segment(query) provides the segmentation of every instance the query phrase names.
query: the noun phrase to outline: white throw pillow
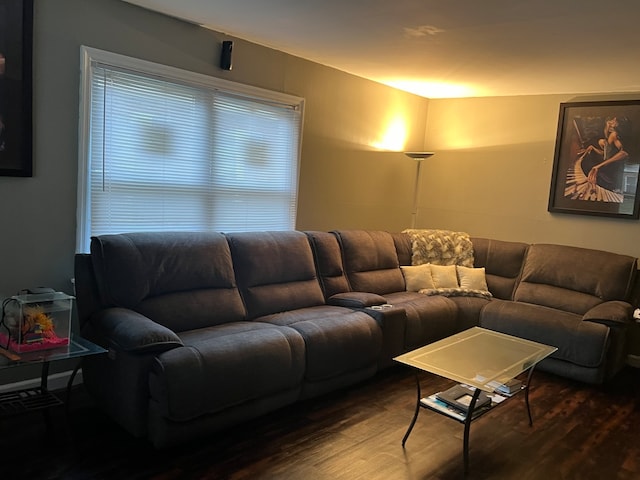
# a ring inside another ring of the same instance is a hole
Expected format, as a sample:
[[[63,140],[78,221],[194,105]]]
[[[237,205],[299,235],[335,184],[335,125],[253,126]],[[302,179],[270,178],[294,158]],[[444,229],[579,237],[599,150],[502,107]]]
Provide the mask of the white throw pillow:
[[[474,290],[488,291],[488,287],[486,281],[485,268],[471,268],[457,265],[456,268],[459,281],[459,287]]]
[[[445,265],[447,266],[430,264],[431,272],[435,288],[455,288],[459,287],[458,280],[456,272],[456,265]]]
[[[414,291],[416,292],[422,289],[431,289],[435,288],[431,274],[431,270],[429,264],[422,264],[424,265],[410,266],[401,266],[401,268],[405,281],[407,291]]]

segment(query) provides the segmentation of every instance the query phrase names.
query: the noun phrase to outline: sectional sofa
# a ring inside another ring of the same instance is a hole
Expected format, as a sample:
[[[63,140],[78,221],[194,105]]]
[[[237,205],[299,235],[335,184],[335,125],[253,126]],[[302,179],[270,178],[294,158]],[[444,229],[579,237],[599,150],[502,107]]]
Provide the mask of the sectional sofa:
[[[329,232],[177,233],[136,233],[93,237],[90,254],[76,254],[76,295],[82,334],[108,349],[108,354],[87,358],[83,366],[84,383],[98,403],[132,435],[146,437],[159,448],[197,438],[290,404],[354,384],[393,364],[394,356],[477,325],[556,345],[559,351],[540,365],[543,369],[586,382],[601,383],[613,375],[625,364],[626,329],[631,321],[631,305],[627,302],[636,273],[636,259],[622,255],[559,245],[534,245],[471,237],[473,266],[465,268],[485,282],[486,292],[462,288],[416,288],[414,246],[410,234],[357,230]],[[465,267],[455,265],[458,278]]]

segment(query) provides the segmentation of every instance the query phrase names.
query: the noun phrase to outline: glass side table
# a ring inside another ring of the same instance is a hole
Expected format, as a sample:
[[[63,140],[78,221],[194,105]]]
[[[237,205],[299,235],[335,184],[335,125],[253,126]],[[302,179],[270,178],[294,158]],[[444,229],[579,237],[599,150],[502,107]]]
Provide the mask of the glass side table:
[[[28,365],[41,365],[40,387],[0,393],[0,418],[25,412],[47,409],[54,406],[63,404],[62,400],[48,390],[49,365],[53,362],[76,358],[78,361],[67,383],[67,408],[73,383],[84,357],[106,353],[105,349],[83,338],[72,335],[70,342],[67,346],[52,349],[23,353],[16,353],[0,348],[0,370]]]

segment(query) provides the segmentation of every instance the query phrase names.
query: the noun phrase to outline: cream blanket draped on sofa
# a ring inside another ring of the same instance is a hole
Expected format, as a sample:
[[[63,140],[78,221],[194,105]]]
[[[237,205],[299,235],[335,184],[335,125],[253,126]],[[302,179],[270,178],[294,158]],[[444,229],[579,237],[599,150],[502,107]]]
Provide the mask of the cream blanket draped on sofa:
[[[402,232],[410,236],[412,247],[412,265],[420,265],[429,263],[437,265],[459,265],[469,267],[474,267],[473,245],[468,234],[464,232],[457,232],[445,230],[431,229],[407,229]]]

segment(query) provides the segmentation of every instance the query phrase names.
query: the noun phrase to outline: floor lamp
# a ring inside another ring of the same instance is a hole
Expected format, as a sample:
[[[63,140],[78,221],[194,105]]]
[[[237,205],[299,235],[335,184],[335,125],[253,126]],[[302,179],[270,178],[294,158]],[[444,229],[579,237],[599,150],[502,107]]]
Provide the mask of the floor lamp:
[[[420,175],[422,159],[423,160],[430,157],[434,155],[434,152],[405,152],[405,155],[412,159],[416,160],[417,164],[416,176],[415,181],[413,206],[412,213],[411,228],[414,229],[416,222],[418,210],[419,193],[420,185]]]

